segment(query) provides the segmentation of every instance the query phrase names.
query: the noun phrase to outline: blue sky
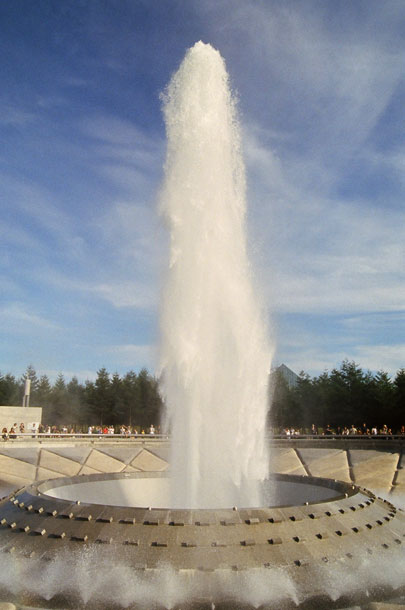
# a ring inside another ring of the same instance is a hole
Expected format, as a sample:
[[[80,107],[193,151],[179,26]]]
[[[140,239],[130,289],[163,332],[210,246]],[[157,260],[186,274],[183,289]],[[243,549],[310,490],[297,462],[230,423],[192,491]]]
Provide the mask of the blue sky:
[[[400,0],[319,0],[118,0],[16,0],[0,3],[0,289],[0,372],[21,375],[30,362],[40,374],[91,379],[102,366],[120,374],[143,367],[155,371],[161,277],[167,257],[167,236],[156,211],[165,152],[165,132],[159,96],[190,46],[200,39],[215,46],[225,59],[238,98],[248,182],[248,229],[252,263],[269,312],[271,337],[277,344],[275,362],[316,375],[337,366],[345,357],[373,370],[384,369],[392,374],[405,365],[405,276],[404,215],[405,175],[405,4]]]

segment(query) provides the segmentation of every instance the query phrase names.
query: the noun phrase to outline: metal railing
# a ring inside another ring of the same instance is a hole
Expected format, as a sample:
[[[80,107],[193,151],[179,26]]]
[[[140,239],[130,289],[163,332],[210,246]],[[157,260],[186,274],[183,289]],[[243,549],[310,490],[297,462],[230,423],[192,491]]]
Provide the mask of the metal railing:
[[[168,434],[133,433],[129,434],[113,433],[94,433],[76,432],[72,433],[56,432],[23,432],[25,433],[16,432],[10,435],[8,432],[6,438],[0,436],[0,441],[17,440],[46,440],[50,439],[73,440],[99,440],[112,441],[121,439],[126,440],[142,440],[155,441],[170,440],[171,436]],[[318,435],[306,434],[296,434],[289,436],[282,434],[269,434],[265,435],[269,441],[273,440],[294,441],[299,440],[324,441],[365,441],[369,440],[376,441],[383,441],[392,440],[405,442],[405,435],[398,433],[394,434],[360,435],[322,434]]]
[[[125,439],[138,440],[148,439],[149,440],[168,440],[169,436],[166,434],[140,434],[142,433],[136,434],[106,433],[86,433],[76,432],[72,433],[54,432],[44,432],[40,433],[36,432],[17,432],[10,434],[8,433],[5,439],[3,435],[0,439],[5,442],[9,440],[27,440],[34,439],[38,440],[57,439],[79,439],[92,440],[96,439],[109,440]]]

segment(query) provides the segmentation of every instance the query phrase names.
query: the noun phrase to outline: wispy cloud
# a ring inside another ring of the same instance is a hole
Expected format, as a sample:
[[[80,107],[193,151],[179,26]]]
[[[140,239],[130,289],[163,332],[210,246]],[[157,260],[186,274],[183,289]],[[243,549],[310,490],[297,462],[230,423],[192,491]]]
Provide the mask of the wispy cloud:
[[[156,294],[145,284],[137,284],[129,280],[120,283],[114,282],[85,287],[91,291],[100,296],[113,305],[118,308],[130,307],[136,309],[149,309],[156,308]]]
[[[0,102],[0,124],[8,126],[20,127],[32,122],[37,119],[35,113],[13,106]]]
[[[156,360],[156,345],[150,345],[124,344],[122,345],[115,345],[108,348],[108,351],[113,354],[120,365],[127,366],[136,369],[145,367],[153,370]]]
[[[13,332],[25,333],[29,327],[42,331],[45,330],[57,330],[61,328],[59,324],[40,315],[29,309],[28,306],[20,303],[11,303],[0,307],[0,313],[2,320],[3,331],[9,332],[12,328]]]
[[[398,209],[387,212],[363,200],[340,200],[325,187],[312,190],[291,173],[289,168],[260,142],[257,131],[253,129],[248,137],[245,148],[248,165],[260,182],[252,187],[256,215],[253,219],[253,231],[265,253],[261,253],[261,263],[265,262],[268,271],[260,274],[267,279],[269,297],[275,309],[283,311],[377,311],[402,309],[405,297],[405,250],[402,227],[402,211]]]

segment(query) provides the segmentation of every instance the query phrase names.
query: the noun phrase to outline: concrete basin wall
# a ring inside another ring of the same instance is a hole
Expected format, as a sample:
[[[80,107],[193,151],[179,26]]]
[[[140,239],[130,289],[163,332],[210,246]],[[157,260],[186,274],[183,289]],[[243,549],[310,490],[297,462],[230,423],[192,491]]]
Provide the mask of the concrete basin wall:
[[[36,481],[68,476],[120,472],[156,472],[168,469],[170,449],[168,440],[157,439],[70,439],[56,438],[40,439],[7,440],[0,444],[0,496],[5,495],[16,489]],[[405,497],[405,461],[404,454],[405,440],[341,439],[321,439],[274,440],[270,441],[272,472],[284,474],[293,474],[332,478],[366,487],[378,494],[391,497],[392,501],[403,501]]]

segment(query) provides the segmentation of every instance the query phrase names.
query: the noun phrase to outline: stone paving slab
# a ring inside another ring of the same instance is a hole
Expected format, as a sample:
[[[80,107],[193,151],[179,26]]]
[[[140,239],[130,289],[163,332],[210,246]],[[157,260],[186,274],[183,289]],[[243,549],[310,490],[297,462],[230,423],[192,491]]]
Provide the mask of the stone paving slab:
[[[15,490],[25,486],[33,482],[29,480],[22,477],[18,477],[11,474],[5,474],[1,473],[0,476],[0,482],[1,496],[7,495]]]
[[[93,449],[87,460],[85,465],[96,470],[107,473],[120,472],[124,469],[125,465],[124,463],[110,456],[103,452],[96,449]]]
[[[364,487],[369,490],[376,494],[377,496],[381,494],[385,496],[390,493],[393,489],[390,482],[387,478],[383,477],[370,477],[368,478],[364,478],[355,481],[356,485],[359,485],[360,487]]]
[[[50,446],[44,443],[42,448],[48,450],[57,455],[59,455],[70,460],[72,460],[81,464],[84,463],[88,456],[92,450],[92,447],[88,446],[83,446],[59,447],[56,443]]]
[[[0,473],[4,473],[8,474],[11,473],[16,476],[21,477],[33,481],[35,480],[36,472],[36,466],[27,462],[20,461],[4,455],[0,455]]]
[[[124,468],[123,472],[138,472],[141,470],[138,468],[134,467],[130,465],[128,465]]]
[[[365,461],[353,465],[353,473],[354,479],[357,484],[366,485],[365,481],[385,479],[386,486],[390,487],[392,483],[396,470],[398,459],[398,455],[389,453],[387,454],[381,454],[377,457],[373,457]]]
[[[325,455],[319,457],[308,462],[303,451],[300,456],[303,457],[310,473],[314,476],[337,478],[343,475],[345,481],[351,481],[348,461],[346,452],[341,450],[336,450]]]
[[[272,458],[271,469],[275,472],[286,474],[300,474],[305,475],[307,474],[304,467],[295,450],[293,448],[289,449],[281,449],[276,454],[275,450],[272,454]]]
[[[59,473],[65,476],[75,476],[79,472],[81,465],[77,462],[73,460],[66,458],[49,451],[42,449],[40,455],[39,466]]]
[[[321,459],[326,459],[339,453],[341,453],[344,451],[342,449],[330,448],[319,448],[321,449],[303,447],[299,449],[300,454],[304,460],[307,465],[316,460],[318,461]]]
[[[64,476],[59,473],[49,469],[45,468],[38,467],[37,469],[36,476],[36,480],[39,481],[50,479],[60,478]]]
[[[399,456],[398,452],[393,451],[393,452],[362,449],[349,449],[348,452],[350,461],[353,466],[365,461],[369,461],[375,458],[377,459],[383,457],[392,456],[398,461]]]
[[[164,444],[157,441],[153,441],[155,442],[149,444],[147,448],[149,450],[162,459],[167,462],[171,461],[170,460],[170,448],[165,442]]]
[[[127,447],[115,446],[110,447],[107,446],[103,447],[97,448],[97,450],[125,464],[128,464],[144,449],[140,446]]]
[[[144,471],[165,471],[168,467],[168,463],[160,458],[144,448],[136,457],[130,464],[137,469]]]
[[[0,447],[0,455],[4,455],[11,458],[20,460],[35,465],[37,464],[39,451],[40,451],[40,446],[36,446],[38,447],[24,448],[12,447],[6,448]]]
[[[86,465],[83,465],[80,470],[78,474],[83,475],[99,474],[102,472],[99,470],[97,470]]]

